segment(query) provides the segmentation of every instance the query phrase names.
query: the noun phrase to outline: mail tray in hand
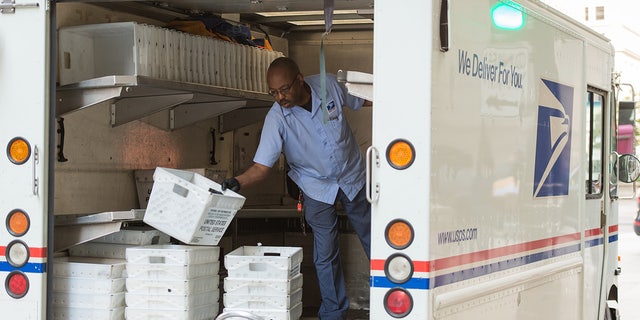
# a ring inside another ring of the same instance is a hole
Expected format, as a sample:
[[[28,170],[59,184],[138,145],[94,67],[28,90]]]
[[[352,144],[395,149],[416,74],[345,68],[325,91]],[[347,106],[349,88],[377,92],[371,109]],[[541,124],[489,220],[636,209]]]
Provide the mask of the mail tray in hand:
[[[187,244],[206,245],[217,245],[238,210],[242,208],[246,198],[230,190],[222,192],[219,184],[199,174],[188,171],[157,167],[154,173],[154,184],[143,221],[153,227]]]

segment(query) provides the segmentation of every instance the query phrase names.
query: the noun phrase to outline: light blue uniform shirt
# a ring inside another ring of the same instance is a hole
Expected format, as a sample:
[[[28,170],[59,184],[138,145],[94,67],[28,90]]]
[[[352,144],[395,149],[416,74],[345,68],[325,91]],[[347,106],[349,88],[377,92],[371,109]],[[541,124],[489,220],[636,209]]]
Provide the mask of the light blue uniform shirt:
[[[310,86],[312,107],[311,113],[299,106],[287,109],[275,102],[266,116],[259,145],[253,161],[271,168],[283,151],[291,168],[289,175],[305,194],[313,199],[329,204],[334,204],[339,188],[352,200],[365,184],[365,171],[364,162],[356,140],[343,113],[343,105],[355,110],[363,106],[364,100],[347,94],[346,88],[338,83],[334,75],[328,74],[326,78],[328,122],[324,124],[320,91],[320,75],[305,77],[305,82]]]

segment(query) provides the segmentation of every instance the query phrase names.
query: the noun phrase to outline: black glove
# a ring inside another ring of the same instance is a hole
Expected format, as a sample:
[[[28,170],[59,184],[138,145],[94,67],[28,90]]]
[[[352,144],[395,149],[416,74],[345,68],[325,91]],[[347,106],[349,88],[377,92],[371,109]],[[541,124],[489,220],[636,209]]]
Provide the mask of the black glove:
[[[231,191],[238,192],[240,189],[240,184],[238,180],[236,178],[232,177],[224,180],[221,186],[221,189],[224,191],[228,189],[233,190]]]

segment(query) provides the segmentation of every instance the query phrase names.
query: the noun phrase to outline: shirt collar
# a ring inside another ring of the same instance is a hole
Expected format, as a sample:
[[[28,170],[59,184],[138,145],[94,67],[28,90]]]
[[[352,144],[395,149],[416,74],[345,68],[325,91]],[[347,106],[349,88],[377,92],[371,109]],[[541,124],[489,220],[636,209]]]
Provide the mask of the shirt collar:
[[[312,106],[311,115],[313,118],[318,111],[321,105],[320,97],[317,95],[313,87],[309,86],[311,90],[310,98],[311,100]],[[283,113],[284,116],[288,116],[292,113],[294,108],[299,108],[301,111],[308,112],[303,108],[301,106],[297,105],[291,108],[286,108],[282,107],[279,103],[275,102],[281,109]]]

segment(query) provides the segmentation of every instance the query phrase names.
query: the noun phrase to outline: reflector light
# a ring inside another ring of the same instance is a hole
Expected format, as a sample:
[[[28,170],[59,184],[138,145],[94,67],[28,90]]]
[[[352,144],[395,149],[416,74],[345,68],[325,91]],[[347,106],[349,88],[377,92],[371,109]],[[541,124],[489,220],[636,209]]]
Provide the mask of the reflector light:
[[[412,309],[413,303],[412,298],[409,292],[401,288],[396,288],[389,290],[385,296],[385,308],[388,314],[395,318],[399,318],[404,317],[410,313]]]
[[[6,256],[8,263],[12,266],[16,268],[20,268],[26,264],[29,258],[29,251],[28,247],[24,242],[16,240],[12,242],[7,246],[6,251]]]
[[[29,289],[29,283],[28,279],[24,273],[18,271],[14,271],[8,275],[5,282],[5,286],[8,294],[12,297],[17,299],[25,296]]]
[[[19,237],[25,234],[28,230],[30,226],[30,220],[28,215],[23,211],[19,209],[13,209],[7,217],[6,225],[8,230],[10,234],[14,236]]]
[[[20,165],[26,162],[29,158],[31,154],[31,149],[29,143],[25,139],[20,137],[17,137],[12,139],[9,143],[7,147],[7,154],[9,159],[12,163]]]
[[[407,256],[403,254],[394,254],[387,259],[385,263],[385,274],[390,281],[396,283],[404,283],[408,281],[412,277],[413,273],[413,264]]]
[[[407,221],[398,219],[390,222],[387,226],[385,233],[385,238],[387,242],[392,248],[401,250],[407,247],[412,243],[414,236],[413,228]]]
[[[408,168],[413,162],[415,157],[415,151],[412,145],[408,141],[399,139],[394,141],[388,146],[386,154],[388,163],[394,168],[400,170]]]

